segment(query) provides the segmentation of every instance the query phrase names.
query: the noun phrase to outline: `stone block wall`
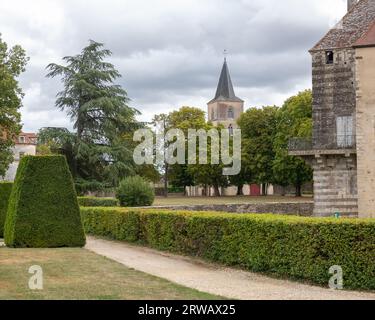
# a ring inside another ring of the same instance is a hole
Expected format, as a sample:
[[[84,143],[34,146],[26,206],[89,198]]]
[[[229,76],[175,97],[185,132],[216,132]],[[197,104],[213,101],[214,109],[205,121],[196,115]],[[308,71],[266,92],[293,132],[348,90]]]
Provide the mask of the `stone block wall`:
[[[249,213],[266,214],[296,215],[299,216],[313,216],[313,209],[314,205],[312,201],[307,201],[305,202],[289,202],[283,203],[279,202],[261,203],[237,204],[209,205],[195,205],[187,206],[189,205],[177,206],[166,206],[150,207],[153,209],[178,210],[185,211],[210,211],[225,212],[243,214]]]
[[[314,216],[332,216],[336,213],[340,213],[342,216],[355,217],[358,215],[357,174],[356,154],[346,155],[323,155],[315,158],[312,163],[314,170]]]
[[[336,117],[341,116],[354,116],[356,103],[355,78],[355,49],[341,49],[333,51],[334,57],[333,64],[326,64],[326,51],[312,52],[313,65],[312,63],[313,87],[313,149],[337,149]]]

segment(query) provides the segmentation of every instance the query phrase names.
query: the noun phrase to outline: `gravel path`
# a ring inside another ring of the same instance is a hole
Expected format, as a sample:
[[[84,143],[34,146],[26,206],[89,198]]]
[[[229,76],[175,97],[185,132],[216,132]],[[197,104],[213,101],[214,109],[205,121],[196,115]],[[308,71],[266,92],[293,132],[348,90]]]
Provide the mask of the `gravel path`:
[[[275,279],[252,273],[210,264],[194,258],[183,257],[146,248],[130,245],[123,242],[111,241],[88,237],[86,249],[116,261],[128,267],[169,280],[175,283],[201,291],[234,299],[247,300],[351,300],[366,299],[375,300],[375,293],[368,293],[344,291],[336,291],[289,281]]]

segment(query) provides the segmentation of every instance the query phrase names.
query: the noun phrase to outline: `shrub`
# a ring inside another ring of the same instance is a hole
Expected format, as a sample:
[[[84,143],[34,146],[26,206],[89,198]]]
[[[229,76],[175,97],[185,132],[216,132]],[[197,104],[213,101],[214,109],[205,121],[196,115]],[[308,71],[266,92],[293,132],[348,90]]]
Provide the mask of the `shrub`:
[[[7,210],[8,206],[8,202],[11,192],[13,184],[14,183],[8,182],[0,182],[0,238],[3,238],[4,232],[4,227]]]
[[[5,226],[5,244],[10,247],[29,247],[36,248],[59,247],[82,247],[85,243],[85,238],[77,198],[72,179],[65,157],[61,156],[26,156],[21,159],[9,203]]]
[[[133,176],[125,179],[121,182],[117,192],[116,196],[119,201],[121,206],[126,207],[131,207],[150,206],[153,204],[155,197],[154,191],[150,184],[141,177],[139,176]]]
[[[90,197],[78,197],[78,204],[83,207],[117,207],[118,205],[118,200],[114,198],[108,198]]]
[[[177,253],[196,256],[227,265],[241,267],[251,271],[268,273],[273,275],[312,282],[327,287],[330,276],[329,268],[334,265],[342,266],[344,273],[344,287],[351,289],[375,289],[375,220],[362,220],[296,217],[267,215],[247,215],[212,213],[175,212],[159,210],[82,208],[82,214],[86,231],[94,235],[110,237],[117,240],[123,240],[145,245],[161,250],[165,250]]]

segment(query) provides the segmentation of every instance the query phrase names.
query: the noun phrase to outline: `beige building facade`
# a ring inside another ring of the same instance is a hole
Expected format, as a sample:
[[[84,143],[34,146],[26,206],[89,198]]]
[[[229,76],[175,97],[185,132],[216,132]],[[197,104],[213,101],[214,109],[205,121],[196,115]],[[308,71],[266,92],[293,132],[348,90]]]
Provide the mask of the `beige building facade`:
[[[21,133],[17,139],[13,148],[12,147],[13,157],[13,161],[10,165],[4,177],[0,180],[9,181],[14,181],[21,158],[26,155],[31,155],[36,156],[37,135],[33,133]]]
[[[375,218],[375,22],[370,31],[361,39],[357,42],[356,53],[357,96],[356,121],[357,143],[357,170],[358,192],[358,209],[360,217]]]

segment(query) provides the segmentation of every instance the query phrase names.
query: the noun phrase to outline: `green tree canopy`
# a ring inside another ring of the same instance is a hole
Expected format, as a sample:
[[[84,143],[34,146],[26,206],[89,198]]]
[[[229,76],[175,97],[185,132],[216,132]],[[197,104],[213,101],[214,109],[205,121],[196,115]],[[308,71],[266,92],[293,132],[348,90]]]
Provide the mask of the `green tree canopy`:
[[[199,130],[200,129],[206,129],[207,127],[205,116],[205,112],[198,108],[184,106],[177,111],[175,111],[169,114],[169,126],[172,128],[179,129],[183,131],[187,140],[188,134],[188,130],[191,129]],[[192,186],[195,184],[193,172],[189,169],[189,165],[185,164],[186,165],[175,164],[170,168],[169,177],[171,184],[176,187],[182,187],[185,191],[187,186]],[[186,155],[187,153],[187,142],[186,144]]]
[[[70,165],[73,176],[77,179],[117,185],[121,179],[134,170],[131,148],[124,143],[124,136],[132,132],[140,126],[136,121],[135,116],[140,113],[135,109],[128,106],[129,99],[125,90],[114,82],[122,76],[111,63],[104,60],[111,55],[111,51],[105,49],[103,44],[91,40],[89,44],[80,54],[63,58],[65,65],[51,64],[47,66],[49,72],[47,77],[61,77],[64,87],[62,91],[57,94],[56,106],[60,109],[66,111],[73,123],[75,131],[73,136],[61,130],[61,139],[53,138],[59,142],[59,150],[71,158]]]
[[[25,69],[28,59],[24,50],[19,45],[9,49],[7,44],[2,39],[0,33],[0,176],[4,176],[13,158],[11,149],[14,144],[14,141],[20,132],[21,128],[21,118],[19,110],[22,105],[22,100],[23,94],[18,82],[17,79]]]
[[[275,155],[273,148],[274,139],[276,133],[275,129],[277,124],[277,117],[278,107],[274,106],[268,106],[261,108],[249,108],[240,118],[238,123],[242,131],[243,147],[243,154],[246,156],[243,160],[243,165],[245,165],[248,173],[252,173],[253,181],[259,184],[263,184],[265,186],[270,183],[273,183],[273,169],[272,165]]]
[[[306,90],[286,100],[282,108],[278,109],[277,119],[276,135],[274,141],[273,147],[275,154],[275,158],[273,162],[273,171],[275,183],[283,186],[294,185],[296,189],[296,195],[301,197],[301,189],[303,184],[312,180],[312,169],[300,158],[288,155],[288,143],[291,138],[305,138],[311,140],[312,134],[312,94],[311,90]]]

